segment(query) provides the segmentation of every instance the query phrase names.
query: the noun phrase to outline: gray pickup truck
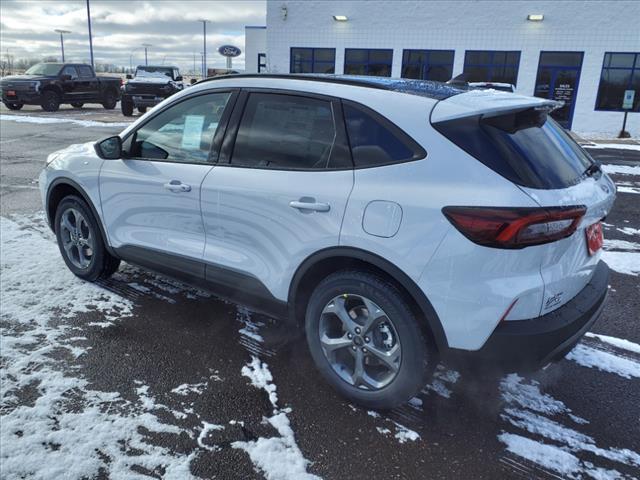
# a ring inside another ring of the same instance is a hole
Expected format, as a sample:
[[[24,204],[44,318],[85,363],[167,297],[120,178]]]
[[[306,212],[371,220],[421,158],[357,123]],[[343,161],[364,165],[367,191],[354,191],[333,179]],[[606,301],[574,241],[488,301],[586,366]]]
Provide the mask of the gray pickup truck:
[[[11,110],[20,110],[25,104],[32,105],[41,105],[43,110],[51,112],[58,111],[60,104],[70,104],[76,108],[80,108],[86,103],[101,103],[105,109],[114,109],[120,97],[120,87],[122,80],[118,77],[97,77],[91,65],[64,63],[39,63],[28,69],[24,75],[9,76],[4,78],[0,81],[0,87],[2,94],[2,102]]]

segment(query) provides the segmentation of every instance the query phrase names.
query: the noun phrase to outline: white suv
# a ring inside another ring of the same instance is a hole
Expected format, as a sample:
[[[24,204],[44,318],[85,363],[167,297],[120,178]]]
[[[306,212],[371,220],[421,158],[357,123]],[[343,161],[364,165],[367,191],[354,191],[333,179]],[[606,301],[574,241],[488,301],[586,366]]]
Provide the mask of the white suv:
[[[303,326],[311,353],[320,372],[343,395],[368,407],[387,408],[405,401],[421,389],[435,361],[471,357],[475,363],[497,363],[506,369],[538,367],[563,356],[600,315],[607,290],[608,269],[600,259],[602,221],[613,205],[616,187],[590,158],[547,114],[556,104],[548,100],[492,91],[468,90],[434,82],[338,76],[238,75],[205,80],[166,100],[118,135],[94,144],[76,145],[50,155],[40,178],[41,196],[67,266],[79,277],[91,281],[113,274],[122,259],[208,288],[219,295]]]

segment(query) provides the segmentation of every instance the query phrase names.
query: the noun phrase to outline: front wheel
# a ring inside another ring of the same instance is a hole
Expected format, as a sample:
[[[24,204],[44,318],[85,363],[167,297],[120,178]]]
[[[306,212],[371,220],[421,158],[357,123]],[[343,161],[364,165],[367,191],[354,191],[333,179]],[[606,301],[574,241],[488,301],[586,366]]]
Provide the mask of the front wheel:
[[[48,90],[43,93],[42,97],[42,101],[41,105],[42,109],[48,112],[53,112],[58,111],[60,104],[60,95],[56,92],[52,90]]]
[[[77,276],[85,280],[94,281],[111,276],[119,267],[120,260],[112,256],[107,250],[98,225],[97,220],[84,200],[76,196],[66,196],[57,207],[54,223],[57,241],[62,256],[68,268]]]
[[[79,109],[83,107],[84,103],[78,102],[75,102],[71,103],[71,106],[77,109]]]
[[[121,110],[123,115],[126,116],[132,116],[134,107],[133,102],[127,97],[123,97],[121,100]]]
[[[25,105],[22,103],[15,103],[3,102],[8,109],[16,111],[22,109],[22,107]]]
[[[147,109],[147,107],[145,106],[140,106],[136,108],[140,114],[142,114],[146,113]]]
[[[105,109],[111,110],[115,108],[117,104],[118,99],[116,93],[112,91],[109,91],[104,94],[104,96],[102,104]]]
[[[307,342],[316,365],[327,381],[340,393],[347,398],[368,408],[389,409],[406,402],[420,391],[426,383],[429,371],[428,346],[415,315],[402,294],[393,284],[383,277],[364,271],[345,270],[334,273],[323,280],[312,293],[307,309],[305,323]]]

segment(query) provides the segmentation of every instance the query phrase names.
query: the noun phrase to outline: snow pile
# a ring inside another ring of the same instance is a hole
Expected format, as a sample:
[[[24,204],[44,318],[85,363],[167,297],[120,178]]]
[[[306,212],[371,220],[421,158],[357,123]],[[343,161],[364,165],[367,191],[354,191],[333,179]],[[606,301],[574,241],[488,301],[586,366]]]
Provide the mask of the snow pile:
[[[242,369],[242,374],[250,379],[252,385],[265,390],[274,408],[273,415],[263,420],[272,425],[281,436],[267,438],[261,437],[254,441],[237,441],[232,443],[232,447],[244,450],[249,456],[254,465],[261,471],[268,480],[304,480],[319,479],[314,475],[310,474],[306,471],[309,461],[305,459],[297,444],[287,415],[292,410],[288,409],[278,409],[277,402],[276,386],[272,383],[273,379],[267,365],[254,355],[251,362]]]
[[[591,462],[583,461],[573,454],[586,452],[606,462],[615,462],[633,468],[640,467],[640,454],[625,448],[600,448],[592,437],[575,429],[579,426],[589,422],[577,416],[562,402],[540,391],[539,384],[534,381],[527,381],[516,374],[510,374],[503,379],[500,386],[502,398],[505,404],[500,417],[511,426],[518,429],[520,433],[502,432],[498,435],[498,439],[505,444],[509,452],[569,478],[625,478],[620,472],[600,467]],[[535,440],[522,434],[534,435]]]
[[[626,350],[630,352],[635,353],[640,355],[640,345],[632,342],[628,340],[615,337],[588,332],[584,335],[589,338],[594,338],[599,340],[602,342],[607,343],[621,349]]]
[[[604,164],[600,167],[608,174],[631,175],[636,175],[640,176],[640,166],[634,166],[611,164]]]
[[[0,121],[10,121],[22,123],[47,124],[72,123],[85,127],[128,127],[133,122],[107,122],[88,120],[81,120],[73,118],[46,116],[36,116],[20,114],[4,115],[0,115]]]
[[[457,371],[445,368],[442,364],[439,364],[434,373],[432,382],[423,389],[423,393],[433,392],[444,398],[450,398],[452,391],[449,389],[460,379],[460,375]]]
[[[634,252],[604,251],[602,254],[602,258],[612,270],[623,274],[636,276],[640,274],[640,252]]]
[[[150,412],[165,407],[156,403],[148,394],[148,387],[138,386],[136,401],[125,400],[117,393],[92,390],[85,379],[68,373],[78,371],[74,361],[87,351],[77,344],[85,338],[67,320],[81,313],[90,313],[111,321],[131,314],[132,305],[130,301],[95,285],[83,282],[70,273],[61,258],[51,233],[44,224],[41,217],[0,218],[0,229],[2,233],[0,303],[1,318],[3,325],[0,349],[2,390],[0,404],[3,417],[0,423],[1,461],[3,478],[94,478],[104,471],[114,478],[133,478],[138,476],[132,468],[162,472],[164,478],[192,479],[188,467],[194,455],[183,455],[149,443],[149,434],[155,432],[165,435],[178,435],[182,431],[179,427],[162,423]],[[22,400],[28,394],[30,401]]]
[[[261,326],[265,326],[260,322],[256,322],[252,321],[251,316],[251,312],[247,308],[242,306],[238,306],[236,320],[244,326],[239,331],[240,334],[253,340],[257,342],[263,343],[264,341],[263,337],[258,333]]]

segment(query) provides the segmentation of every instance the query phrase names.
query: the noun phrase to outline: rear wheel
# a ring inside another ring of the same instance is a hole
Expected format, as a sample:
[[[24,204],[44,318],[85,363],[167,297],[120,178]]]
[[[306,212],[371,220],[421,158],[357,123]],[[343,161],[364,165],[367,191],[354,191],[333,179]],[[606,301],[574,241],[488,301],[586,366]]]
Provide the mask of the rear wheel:
[[[105,109],[107,109],[111,110],[115,108],[118,100],[117,95],[114,91],[110,90],[110,91],[105,92],[102,104]]]
[[[78,102],[74,102],[70,104],[72,105],[72,107],[79,109],[83,107],[84,103]]]
[[[137,107],[138,112],[142,114],[146,113],[147,109],[147,107],[145,106],[139,106],[141,107]]]
[[[124,96],[121,100],[121,110],[123,115],[126,116],[132,116],[134,107],[133,103],[129,98],[125,97]]]
[[[48,112],[53,112],[58,111],[60,104],[60,95],[56,92],[52,90],[48,90],[43,93],[41,105],[42,109]]]
[[[415,316],[404,297],[392,283],[380,276],[363,271],[345,270],[333,274],[323,280],[315,289],[308,304],[306,316],[306,335],[311,354],[322,375],[340,393],[351,400],[369,408],[388,409],[404,403],[417,394],[426,383],[429,371],[427,342]]]
[[[25,105],[22,103],[15,103],[3,102],[6,107],[10,110],[20,110]]]
[[[94,281],[111,276],[119,267],[120,260],[110,255],[106,248],[96,219],[84,200],[76,196],[66,196],[57,207],[54,223],[58,245],[63,258],[69,269],[77,276],[85,280]]]

